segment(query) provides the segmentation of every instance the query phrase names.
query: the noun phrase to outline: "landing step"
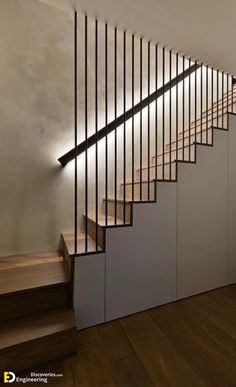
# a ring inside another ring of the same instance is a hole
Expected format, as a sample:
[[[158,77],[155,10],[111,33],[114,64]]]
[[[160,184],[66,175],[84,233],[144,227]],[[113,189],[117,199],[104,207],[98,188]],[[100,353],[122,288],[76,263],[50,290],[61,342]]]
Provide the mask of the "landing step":
[[[68,283],[70,279],[67,271],[63,257],[59,254],[54,252],[55,253],[40,253],[17,256],[6,257],[0,258],[0,295],[25,291],[36,288],[41,288],[61,284]]]
[[[60,254],[54,252],[52,253],[38,253],[20,256],[15,256],[0,258],[0,322],[21,318],[43,312],[65,307],[68,305],[70,294],[70,282],[69,273],[64,260]]]
[[[76,331],[73,310],[68,308],[57,310],[5,323],[0,323],[0,362],[2,370],[21,371],[44,362],[57,358],[71,354],[75,352],[75,337]]]

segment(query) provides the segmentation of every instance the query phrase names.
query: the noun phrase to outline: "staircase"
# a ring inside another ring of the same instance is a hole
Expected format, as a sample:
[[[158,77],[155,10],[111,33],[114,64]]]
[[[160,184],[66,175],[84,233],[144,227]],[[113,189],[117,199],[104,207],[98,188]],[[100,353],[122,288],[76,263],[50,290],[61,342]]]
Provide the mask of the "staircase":
[[[224,94],[222,99],[214,103],[212,107],[208,110],[203,112],[202,117],[191,123],[189,128],[179,133],[176,139],[165,144],[164,152],[151,156],[151,162],[149,166],[145,165],[141,169],[137,167],[134,181],[127,181],[125,184],[125,192],[126,200],[124,203],[124,183],[120,184],[116,200],[113,198],[103,198],[103,211],[96,220],[96,213],[83,215],[84,224],[87,224],[87,230],[88,234],[81,232],[77,234],[78,250],[76,254],[74,252],[74,232],[62,233],[65,257],[66,255],[69,261],[75,256],[105,252],[106,246],[106,228],[129,227],[133,225],[132,210],[132,206],[136,203],[155,203],[157,199],[156,194],[156,181],[176,182],[178,177],[178,163],[186,162],[189,163],[196,163],[197,156],[196,151],[196,145],[213,146],[214,142],[214,130],[228,130],[228,120],[230,114],[234,114],[236,91],[236,85],[234,85],[232,90]],[[142,200],[139,198],[142,190]],[[142,180],[139,179],[141,174]]]
[[[13,256],[0,259],[0,356],[1,372],[6,371],[18,372],[35,366],[41,363],[75,353],[75,337],[76,331],[73,310],[70,304],[71,281],[68,269],[62,255],[55,253],[41,253],[21,256]]]
[[[77,14],[75,11],[75,147],[59,159],[63,166],[73,159],[75,164],[75,180],[74,229],[62,233],[62,252],[42,253],[0,258],[0,358],[1,370],[21,371],[53,359],[72,354],[76,351],[75,343],[76,326],[73,311],[73,290],[76,258],[106,252],[106,230],[113,228],[133,227],[133,207],[138,203],[155,203],[157,199],[157,182],[176,182],[178,178],[178,163],[197,163],[197,145],[214,146],[214,130],[228,130],[229,115],[234,114],[236,91],[236,85],[232,76],[186,58],[132,35],[129,40],[131,56],[128,61],[127,36],[125,31],[120,32],[115,28],[110,30],[108,25],[101,23],[104,28],[103,37],[97,21],[89,21],[87,16],[81,16],[82,22],[77,25]],[[102,70],[104,90],[103,112],[99,111],[98,78],[98,56],[101,38],[104,45]],[[88,57],[88,22],[93,23],[93,37],[94,50],[92,59]],[[78,108],[78,68],[84,71],[81,89],[84,93],[80,100],[84,100],[84,106]],[[78,28],[84,28],[83,35],[84,43],[82,47],[84,55],[78,55]],[[89,131],[89,103],[92,99],[94,113],[94,130]],[[113,99],[108,95],[109,67],[113,69]],[[78,121],[83,135],[84,141],[78,142]],[[131,79],[128,104],[127,87],[128,79],[127,70],[129,64],[129,79]],[[113,64],[109,63],[109,50],[114,53]],[[111,105],[114,112],[114,121],[109,116],[109,109]],[[89,175],[89,166],[92,158],[94,172]],[[148,59],[144,75],[143,60],[146,55]],[[122,56],[117,47],[122,37]],[[88,84],[88,72],[94,69],[94,73],[90,74],[90,88]],[[100,128],[99,119],[103,115],[104,126]],[[108,41],[108,33],[113,34],[113,42]],[[118,109],[118,101],[122,100],[122,108]],[[135,90],[139,96],[138,103],[135,99]],[[143,90],[144,77],[146,81],[146,91]],[[78,172],[84,171],[82,178],[78,176]],[[135,84],[135,77],[139,79],[139,85]],[[77,63],[83,59],[83,66]]]

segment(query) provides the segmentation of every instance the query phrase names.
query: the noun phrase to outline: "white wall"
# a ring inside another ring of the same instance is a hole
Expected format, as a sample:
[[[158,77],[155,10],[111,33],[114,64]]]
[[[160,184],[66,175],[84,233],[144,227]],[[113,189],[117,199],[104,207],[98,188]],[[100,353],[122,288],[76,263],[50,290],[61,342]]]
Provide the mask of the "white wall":
[[[75,7],[79,10],[91,15],[121,26],[146,38],[159,42],[166,46],[180,50],[184,53],[192,57],[209,64],[235,74],[236,70],[236,56],[232,47],[233,34],[235,23],[235,17],[236,5],[234,0],[229,0],[226,2],[214,0],[199,0],[196,2],[185,0],[178,1],[174,0],[149,0],[146,2],[142,0],[99,0],[39,0],[72,13]]]

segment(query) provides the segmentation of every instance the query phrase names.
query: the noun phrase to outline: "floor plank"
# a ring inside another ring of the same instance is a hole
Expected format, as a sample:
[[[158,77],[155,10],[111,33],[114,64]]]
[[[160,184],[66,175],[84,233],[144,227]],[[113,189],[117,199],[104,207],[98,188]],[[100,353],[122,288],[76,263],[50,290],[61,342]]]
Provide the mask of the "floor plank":
[[[153,382],[157,386],[171,386],[175,387],[192,386],[204,386],[204,384],[198,376],[179,353],[175,349],[175,348],[145,311],[144,312],[122,319],[121,323],[134,347],[137,354],[143,363],[146,370],[150,376]]]
[[[236,379],[235,364],[229,354],[217,341],[212,339],[206,331],[202,327],[202,323],[197,314],[193,315],[189,312],[185,312],[181,302],[150,311],[149,314],[153,319],[157,325],[174,346],[176,350],[188,363],[197,374],[204,382],[207,386],[212,387],[212,385],[218,386],[233,386]]]
[[[99,334],[97,327],[83,331],[78,334],[78,353],[73,359],[72,365],[74,377],[75,386],[101,386],[112,387],[117,385],[114,372],[107,352],[104,346],[104,344]]]
[[[114,321],[110,323],[102,325],[98,328],[98,330],[108,354],[115,376],[117,382],[119,386],[154,386],[144,367],[141,361],[137,356],[135,351],[119,321]]]

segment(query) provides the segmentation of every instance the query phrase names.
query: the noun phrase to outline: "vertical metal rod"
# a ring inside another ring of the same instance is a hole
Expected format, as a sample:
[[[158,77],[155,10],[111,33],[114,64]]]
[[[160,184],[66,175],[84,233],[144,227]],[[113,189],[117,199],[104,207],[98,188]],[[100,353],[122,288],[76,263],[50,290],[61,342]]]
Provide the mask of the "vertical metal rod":
[[[95,206],[96,228],[96,250],[98,250],[98,22],[96,18],[95,25],[95,131],[96,135],[95,156]]]
[[[219,70],[217,70],[217,127],[219,127]]]
[[[114,72],[114,109],[115,123],[117,120],[117,29],[115,26],[114,33],[114,67],[115,65]],[[115,201],[114,205],[115,209],[114,213],[115,221],[115,225],[117,222],[117,126],[115,126],[115,130],[114,137],[115,135],[114,154],[114,193]]]
[[[171,87],[170,86],[169,97],[169,139],[170,147],[169,168],[169,178],[171,181],[172,177],[172,137],[172,80],[171,82],[172,76],[172,52],[170,49],[169,56],[169,79]]]
[[[231,81],[232,89],[231,104],[231,111],[233,114],[234,108],[234,87],[233,82],[233,78],[231,75]]]
[[[142,201],[142,110],[140,110],[140,201]],[[142,101],[142,37],[140,40],[140,101]]]
[[[86,144],[88,141],[88,89],[88,71],[87,73],[88,67],[88,49],[87,51],[88,45],[88,24],[87,15],[85,15],[85,136]],[[89,251],[88,250],[88,146],[86,147],[85,158],[85,252]]]
[[[123,180],[124,186],[123,193],[123,222],[126,223],[126,31],[124,31],[123,36],[123,100],[124,118],[125,118],[123,126]]]
[[[222,129],[224,126],[224,72],[220,73],[223,75],[221,75],[222,77]]]
[[[162,116],[162,179],[165,180],[165,167],[164,163],[165,153],[165,93],[163,93],[163,97]],[[163,83],[163,87],[165,83],[165,47],[163,47],[162,63],[163,69],[162,67],[163,72],[162,77]]]
[[[208,144],[209,141],[208,140],[209,131],[208,128],[209,127],[208,122],[209,115],[208,108],[208,75],[209,67],[207,64],[206,71],[206,143]]]
[[[183,117],[183,124],[182,141],[182,160],[186,159],[185,158],[184,150],[185,144],[185,81],[183,78],[183,86],[182,101],[183,107],[182,105]],[[184,55],[182,60],[183,68],[183,73],[185,70],[185,57]]]
[[[78,138],[77,133],[77,80],[78,76],[77,71],[78,71],[77,66],[77,13],[75,10],[74,19],[74,132],[75,154],[75,176],[74,197],[75,203],[74,224],[74,252],[76,255],[78,246],[77,245],[78,223],[77,211],[78,199],[78,188],[77,161],[78,154],[77,149]]]
[[[227,72],[227,105],[226,114],[228,112],[229,106],[229,75]],[[227,130],[228,128],[228,118],[227,120]]]
[[[229,91],[229,76],[227,72],[227,107],[226,112],[228,111],[229,99],[229,95],[228,97]]]
[[[194,124],[195,122],[194,131],[194,140],[196,144],[197,138],[197,71],[195,71],[195,79],[194,100]],[[196,146],[194,147],[195,153],[195,162],[196,160]],[[195,65],[197,65],[197,61],[195,59]]]
[[[189,145],[188,143],[189,151],[189,161],[191,161],[191,77],[190,68],[191,64],[191,60],[189,57]]]
[[[108,26],[106,22],[105,27],[105,124],[107,127],[108,121]],[[105,142],[105,223],[107,226],[108,222],[108,137],[106,133]]]
[[[201,62],[201,83],[200,81],[201,86],[200,103],[200,118],[201,126],[200,141],[202,144],[203,136],[203,132],[202,123],[203,119],[202,121],[203,105],[203,65]]]
[[[178,119],[179,101],[179,94],[178,96],[179,91],[178,87],[178,83],[177,81],[176,88],[176,160],[178,160],[178,144],[179,130]],[[178,69],[179,55],[177,52],[176,57],[176,77],[178,77]]]
[[[212,99],[211,103],[212,107],[212,127],[213,129],[214,121],[214,71],[212,66],[211,73],[211,93]]]
[[[132,116],[132,201],[134,201],[134,113]],[[132,35],[132,110],[134,106],[134,35]]]
[[[148,168],[148,202],[150,199],[150,103],[149,101],[148,108],[148,127],[147,136],[148,134],[147,143],[147,148]],[[150,95],[150,40],[148,43],[148,99]]]
[[[157,98],[155,101],[155,177],[156,181],[158,177],[157,170],[157,165],[158,157],[157,159],[158,147],[158,126],[157,121],[158,123],[157,116],[158,112],[157,107]],[[158,83],[158,47],[156,44],[155,49],[155,88],[157,91]]]

